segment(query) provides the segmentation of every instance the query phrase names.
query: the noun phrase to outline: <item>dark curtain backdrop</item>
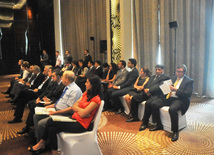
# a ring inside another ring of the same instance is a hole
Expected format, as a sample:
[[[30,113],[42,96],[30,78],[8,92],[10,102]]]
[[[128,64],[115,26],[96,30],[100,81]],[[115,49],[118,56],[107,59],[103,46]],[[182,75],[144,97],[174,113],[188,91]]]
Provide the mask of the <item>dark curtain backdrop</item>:
[[[62,34],[64,50],[70,50],[74,60],[83,59],[84,55],[83,51],[88,48],[91,55],[93,60],[99,60],[104,61],[104,54],[100,52],[100,40],[107,40],[106,35],[106,1],[104,0],[65,0],[61,1],[61,7],[62,29]],[[90,41],[90,37],[94,37],[94,41]],[[94,56],[94,48],[95,50],[95,59]]]

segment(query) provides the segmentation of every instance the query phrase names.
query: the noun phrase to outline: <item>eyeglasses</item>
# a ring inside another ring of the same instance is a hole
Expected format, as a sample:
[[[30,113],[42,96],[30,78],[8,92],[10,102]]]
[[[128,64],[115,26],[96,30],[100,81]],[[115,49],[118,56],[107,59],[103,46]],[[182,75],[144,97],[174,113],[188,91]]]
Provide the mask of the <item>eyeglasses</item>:
[[[178,71],[176,70],[177,73],[184,73],[184,71]]]

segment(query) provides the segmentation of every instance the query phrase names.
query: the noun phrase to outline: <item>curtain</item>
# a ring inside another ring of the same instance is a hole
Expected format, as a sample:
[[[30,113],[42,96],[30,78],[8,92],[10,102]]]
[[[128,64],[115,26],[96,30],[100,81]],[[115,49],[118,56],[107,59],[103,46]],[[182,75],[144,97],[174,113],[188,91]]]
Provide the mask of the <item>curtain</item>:
[[[75,59],[73,60],[84,59],[84,52],[82,52],[86,49],[89,49],[90,55],[91,55],[93,60],[98,60],[105,61],[104,58],[104,54],[100,53],[100,40],[107,40],[106,33],[106,1],[104,0],[61,0],[61,10],[62,26],[62,30],[63,46],[65,50],[67,50],[71,51],[71,55]],[[90,40],[90,37],[94,37],[94,40]]]
[[[194,91],[198,93],[201,96],[205,95],[208,97],[214,97],[214,86],[211,78],[214,73],[213,65],[211,64],[213,61],[213,40],[214,27],[213,6],[213,0],[163,0],[165,1],[160,0],[160,15],[161,23],[160,21],[161,31],[160,39],[161,41],[162,59],[166,67],[165,71],[168,75],[172,75],[174,72],[173,61],[174,61],[173,57],[174,53],[173,52],[175,48],[175,30],[169,28],[168,22],[173,21],[178,21],[179,27],[176,31],[176,65],[181,64],[186,64],[188,68],[187,75],[194,79]]]
[[[133,39],[133,46],[134,58],[136,58],[138,62],[138,67],[140,68],[145,66],[155,73],[155,65],[157,64],[158,44],[159,39],[158,36],[158,0],[134,0],[133,2],[132,0],[133,10]]]

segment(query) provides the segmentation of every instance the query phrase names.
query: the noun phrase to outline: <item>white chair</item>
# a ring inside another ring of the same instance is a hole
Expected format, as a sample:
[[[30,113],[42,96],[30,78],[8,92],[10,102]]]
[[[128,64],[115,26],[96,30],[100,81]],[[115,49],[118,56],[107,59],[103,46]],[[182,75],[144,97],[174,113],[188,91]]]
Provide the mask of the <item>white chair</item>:
[[[130,110],[127,104],[125,99],[125,95],[121,97],[119,97],[124,108],[124,112],[128,115],[130,112]]]
[[[102,101],[99,107],[94,119],[94,123],[93,130],[91,131],[86,132],[82,133],[66,133],[62,132],[58,134],[57,133],[58,145],[58,150],[61,151],[61,154],[66,155],[102,155],[102,153],[99,147],[97,139],[97,131],[99,123],[100,118],[102,113],[102,110],[104,105],[104,101]]]
[[[171,130],[171,120],[170,115],[168,109],[169,111],[169,107],[167,106],[165,106],[160,109],[160,116],[164,130],[169,132],[173,132]],[[179,124],[178,122],[179,127],[179,131],[180,130],[186,127],[187,125],[186,119],[186,115],[182,115],[180,110],[178,113]],[[140,104],[139,103],[138,116],[141,121],[144,115],[144,113],[145,105],[146,101],[145,101]],[[152,115],[149,119],[149,123],[152,124],[153,124],[152,119]]]

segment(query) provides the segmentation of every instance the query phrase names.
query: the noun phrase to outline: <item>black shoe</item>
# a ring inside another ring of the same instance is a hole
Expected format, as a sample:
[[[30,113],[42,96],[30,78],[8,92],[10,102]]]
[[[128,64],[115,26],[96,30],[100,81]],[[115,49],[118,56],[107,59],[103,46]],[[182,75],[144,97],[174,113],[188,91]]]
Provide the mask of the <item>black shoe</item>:
[[[7,92],[0,92],[3,94],[9,94],[9,92],[5,91]]]
[[[16,101],[13,99],[9,99],[8,102],[13,103]]]
[[[173,132],[173,134],[171,140],[172,142],[173,140],[173,142],[178,140],[179,136],[179,132]]]
[[[147,124],[142,124],[140,128],[139,127],[139,131],[145,130],[148,126]]]
[[[47,147],[36,150],[34,150],[32,146],[30,147],[29,147],[28,151],[32,152],[34,154],[40,154],[46,151],[47,151]]]
[[[127,118],[126,122],[133,122],[140,121],[138,117],[132,117],[128,119]]]
[[[117,115],[118,114],[121,114],[123,111],[120,109],[114,113]]]
[[[10,124],[17,123],[21,123],[23,121],[21,119],[15,118],[12,120],[7,122]]]
[[[9,98],[12,96],[8,95],[4,97]]]
[[[24,134],[29,132],[29,128],[28,127],[24,127],[21,131],[17,132],[17,134]]]
[[[161,126],[155,125],[154,127],[150,128],[150,132],[151,131],[163,130],[163,127]]]

